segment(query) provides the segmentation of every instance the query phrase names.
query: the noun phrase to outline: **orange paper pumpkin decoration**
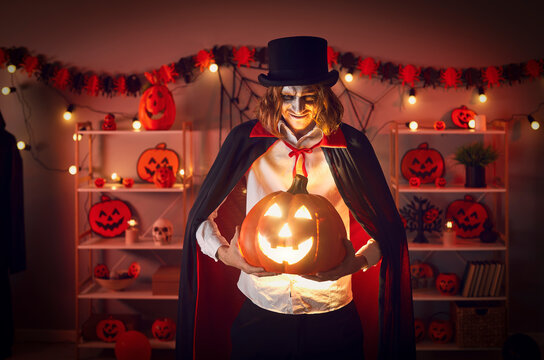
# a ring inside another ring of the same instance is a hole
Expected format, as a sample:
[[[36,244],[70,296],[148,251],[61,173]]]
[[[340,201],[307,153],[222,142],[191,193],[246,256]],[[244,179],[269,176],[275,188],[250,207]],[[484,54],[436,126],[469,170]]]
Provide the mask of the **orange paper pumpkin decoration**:
[[[147,130],[168,130],[174,122],[176,114],[176,107],[171,93],[167,87],[163,85],[156,84],[149,87],[144,93],[140,101],[139,108],[139,119],[143,126]]]
[[[108,279],[109,277],[109,271],[108,267],[104,264],[97,264],[94,269],[94,276],[95,278]]]
[[[170,341],[174,339],[176,331],[176,324],[172,319],[168,318],[160,318],[155,320],[152,326],[152,333],[154,337],[160,341]]]
[[[280,191],[267,195],[253,207],[244,220],[241,229],[239,245],[242,254],[246,261],[253,266],[262,267],[267,271],[276,273],[309,274],[330,270],[340,264],[345,256],[345,247],[343,241],[346,237],[346,231],[341,218],[331,203],[323,196],[307,193],[307,177],[297,174],[290,188],[287,192]]]
[[[440,188],[445,187],[447,182],[446,182],[445,178],[441,177],[439,177],[435,179],[435,185]]]
[[[421,143],[417,148],[407,151],[404,155],[401,161],[401,173],[405,179],[409,180],[413,177],[419,178],[422,184],[434,182],[436,178],[443,177],[445,168],[444,164],[444,160],[440,152],[435,149],[429,148],[427,143]]]
[[[127,272],[128,276],[132,278],[136,278],[139,276],[141,269],[141,267],[139,263],[138,262],[134,262],[130,264],[130,265]]]
[[[133,216],[127,203],[120,200],[111,200],[109,196],[105,195],[101,195],[101,202],[95,203],[91,208],[89,214],[89,221],[92,231],[99,235],[106,237],[115,237],[123,234],[128,226],[127,221]]]
[[[454,295],[458,293],[459,289],[459,279],[457,275],[453,273],[442,273],[437,276],[436,281],[436,287],[442,295]]]
[[[421,319],[415,319],[414,321],[415,341],[418,342],[422,341],[425,337],[425,325]]]
[[[429,336],[432,342],[442,344],[448,343],[452,340],[453,334],[453,327],[451,322],[446,320],[441,320],[438,319],[431,321],[428,331]]]
[[[105,185],[105,179],[103,178],[96,178],[94,182],[96,187],[101,188]]]
[[[475,201],[471,195],[465,195],[464,199],[453,201],[448,207],[446,213],[446,219],[453,219],[454,225],[454,229],[458,237],[465,238],[474,238],[479,237],[481,233],[485,230],[484,225],[485,221],[489,219],[489,213],[486,206],[483,204]]]
[[[134,184],[134,180],[131,178],[123,178],[122,183],[126,188],[131,188]]]
[[[174,173],[171,168],[166,166],[163,166],[158,168],[155,172],[153,179],[154,184],[158,187],[161,188],[169,188],[173,186],[176,180]]]
[[[106,342],[116,342],[119,336],[126,331],[126,327],[124,323],[120,320],[115,319],[111,316],[107,319],[99,321],[96,327],[96,334],[98,338]]]
[[[451,115],[453,123],[460,128],[468,129],[470,120],[474,119],[477,114],[472,110],[468,109],[466,106],[462,106],[458,108],[453,110]]]
[[[171,168],[174,174],[178,172],[180,160],[178,155],[174,150],[167,148],[165,143],[160,143],[153,148],[147,149],[140,155],[137,164],[137,171],[138,175],[142,180],[153,183],[153,178],[157,169],[162,166],[167,166]]]
[[[427,278],[431,278],[434,276],[434,272],[432,268],[429,264],[417,260],[412,264],[410,266],[410,270],[412,278],[418,279]]]
[[[421,183],[421,182],[420,178],[414,176],[409,179],[409,183],[410,187],[419,187]]]
[[[445,129],[446,127],[445,122],[443,121],[437,121],[434,124],[435,131],[436,130],[440,131]]]

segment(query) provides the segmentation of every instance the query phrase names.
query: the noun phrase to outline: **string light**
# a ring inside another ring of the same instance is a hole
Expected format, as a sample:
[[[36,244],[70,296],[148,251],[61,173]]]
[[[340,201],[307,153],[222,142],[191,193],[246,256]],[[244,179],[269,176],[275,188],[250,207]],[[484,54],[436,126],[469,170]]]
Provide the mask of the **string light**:
[[[479,100],[481,103],[485,103],[487,100],[487,95],[486,97],[484,89],[483,87],[479,87],[478,90],[479,96]]]
[[[348,81],[348,83],[353,81],[353,76],[351,72],[349,72],[345,74],[344,78],[347,83]]]
[[[476,127],[476,123],[475,119],[470,119],[468,122],[468,126],[470,129],[474,129]]]
[[[212,63],[211,65],[210,63],[209,70],[214,73],[218,71],[218,65],[214,63]]]
[[[64,112],[63,117],[66,121],[71,120],[72,116],[72,112],[74,111],[74,106],[73,104],[69,104],[66,111]]]
[[[530,127],[534,130],[538,130],[540,126],[540,124],[532,115],[528,115],[527,118],[530,124]]]
[[[16,88],[14,87],[9,87],[5,86],[7,87],[2,87],[2,91],[1,89],[2,94],[7,96],[8,95],[11,93],[16,91]]]
[[[414,104],[415,104],[417,100],[416,97],[416,93],[414,88],[411,88],[409,92],[409,95],[408,102],[413,105]]]
[[[10,73],[15,73],[16,69],[16,66],[12,64],[11,64],[7,66],[7,71]]]
[[[180,169],[179,172],[179,173],[182,177],[186,174],[185,173],[184,169]]]
[[[142,126],[142,125],[138,118],[136,117],[134,117],[132,121],[132,128],[135,130],[140,130]]]
[[[117,173],[114,172],[113,174],[112,172],[111,179],[114,181],[119,181],[120,179]]]
[[[29,150],[30,148],[29,144],[28,146],[24,141],[18,141],[17,144],[17,148],[20,150]]]
[[[409,121],[411,122],[407,122],[406,125],[410,130],[414,131],[418,129],[418,125],[419,126],[417,121]]]
[[[71,165],[68,170],[71,175],[76,175],[78,171],[77,167],[75,165]]]
[[[73,140],[76,141],[81,141],[82,137],[82,136],[83,135],[79,134],[74,133],[73,136]]]

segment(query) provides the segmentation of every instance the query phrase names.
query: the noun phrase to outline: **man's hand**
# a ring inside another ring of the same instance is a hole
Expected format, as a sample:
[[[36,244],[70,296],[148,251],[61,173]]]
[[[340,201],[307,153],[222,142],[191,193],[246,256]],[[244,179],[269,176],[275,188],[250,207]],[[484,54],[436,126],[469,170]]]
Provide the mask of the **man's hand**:
[[[278,274],[274,273],[266,272],[263,268],[259,267],[255,267],[248,264],[242,256],[239,250],[238,243],[240,226],[235,227],[235,233],[229,245],[224,245],[217,249],[217,258],[225,264],[239,269],[243,271],[248,274],[251,274],[257,276],[272,276]]]
[[[346,249],[346,255],[343,261],[340,265],[333,269],[329,271],[320,273],[316,273],[315,275],[308,275],[302,276],[308,279],[316,281],[325,281],[336,280],[342,277],[347,275],[352,274],[360,270],[368,264],[367,259],[361,254],[356,254],[352,244],[348,239],[344,239],[344,245]]]

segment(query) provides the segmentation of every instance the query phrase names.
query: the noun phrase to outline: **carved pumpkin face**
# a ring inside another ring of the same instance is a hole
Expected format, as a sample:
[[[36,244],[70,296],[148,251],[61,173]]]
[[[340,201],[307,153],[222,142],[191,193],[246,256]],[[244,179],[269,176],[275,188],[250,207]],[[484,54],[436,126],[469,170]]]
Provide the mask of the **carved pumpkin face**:
[[[105,117],[104,121],[101,126],[102,130],[107,130],[105,131],[112,130],[116,130],[116,126],[115,117],[113,114],[107,114]]]
[[[420,178],[414,176],[410,178],[409,183],[410,187],[419,187],[421,183],[421,182]]]
[[[436,281],[436,287],[441,294],[446,295],[456,295],[459,290],[459,279],[457,275],[453,273],[442,273],[437,276]]]
[[[153,177],[157,169],[162,166],[166,166],[171,168],[174,174],[178,172],[180,160],[178,154],[173,150],[167,148],[165,143],[160,143],[154,148],[145,150],[140,156],[137,163],[137,169],[138,175],[142,180],[153,183]]]
[[[422,341],[425,337],[425,326],[422,320],[420,319],[416,319],[414,320],[414,324],[415,338],[416,342],[418,342]]]
[[[422,184],[431,183],[438,177],[442,177],[444,173],[444,160],[439,151],[428,147],[428,143],[422,143],[415,149],[410,150],[405,153],[401,161],[401,171],[404,178],[409,180],[413,177],[419,178]]]
[[[153,179],[154,184],[158,187],[161,188],[169,188],[173,186],[176,180],[176,178],[173,171],[170,167],[166,166],[163,166],[156,169]]]
[[[139,118],[144,128],[148,130],[168,130],[174,122],[176,114],[175,104],[171,93],[167,87],[163,85],[151,85],[144,93],[140,101],[139,108]]]
[[[450,342],[453,336],[453,328],[451,322],[446,320],[434,320],[430,323],[428,332],[430,339],[435,343],[444,344]]]
[[[464,238],[474,238],[479,237],[481,233],[485,230],[484,225],[485,221],[489,219],[489,214],[487,209],[484,204],[475,201],[473,197],[469,195],[465,195],[464,199],[453,201],[448,207],[446,213],[446,218],[450,218],[454,221],[454,226],[457,236]]]
[[[103,187],[105,183],[105,179],[103,178],[96,178],[94,182],[96,187],[98,188],[102,188]]]
[[[424,212],[423,219],[424,223],[425,223],[429,224],[434,222],[438,216],[439,214],[439,210],[436,208],[431,208]]]
[[[131,188],[134,184],[134,180],[131,178],[123,178],[122,182],[124,186],[124,187],[129,188]]]
[[[305,274],[312,274],[332,269],[342,262],[345,256],[345,248],[342,240],[346,237],[346,231],[341,218],[331,203],[322,196],[310,194],[306,191],[307,178],[301,175],[296,175],[291,188],[286,192],[281,191],[270,194],[257,203],[247,215],[242,225],[239,244],[241,252],[246,261],[253,266],[263,267],[266,271],[278,273]]]
[[[445,129],[446,127],[445,122],[443,121],[437,121],[434,124],[435,131],[436,130],[440,131]]]
[[[109,277],[109,271],[108,267],[104,264],[97,264],[94,269],[94,276],[95,278],[108,279]]]
[[[417,260],[412,264],[411,263],[410,268],[411,276],[416,279],[426,278],[430,278],[434,276],[434,272],[432,268],[429,264]]]
[[[96,327],[96,334],[98,338],[106,342],[115,342],[121,334],[125,332],[126,330],[125,324],[121,321],[117,320],[110,316],[109,319],[99,321]]]
[[[92,231],[99,235],[106,237],[114,237],[123,234],[128,226],[127,222],[132,216],[129,206],[124,202],[120,200],[112,200],[106,195],[102,195],[101,202],[96,203],[91,207],[89,215],[89,221]]]
[[[129,277],[136,278],[139,276],[141,269],[141,267],[139,263],[138,262],[134,262],[130,264],[130,265],[127,272]]]
[[[172,319],[168,318],[162,318],[154,321],[152,328],[152,333],[154,337],[160,341],[170,341],[174,339],[176,331],[176,324]]]
[[[461,107],[453,110],[451,115],[453,123],[460,128],[467,129],[469,128],[469,124],[470,120],[475,119],[476,113],[465,106],[461,106]]]
[[[437,177],[439,178],[436,178],[435,183],[436,186],[441,188],[446,186],[446,182],[445,178],[441,177]]]

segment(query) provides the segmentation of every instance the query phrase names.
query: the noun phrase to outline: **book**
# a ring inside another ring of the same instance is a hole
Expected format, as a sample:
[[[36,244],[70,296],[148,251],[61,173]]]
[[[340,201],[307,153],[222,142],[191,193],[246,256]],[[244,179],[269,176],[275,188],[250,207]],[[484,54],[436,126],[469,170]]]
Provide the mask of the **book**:
[[[495,296],[500,296],[500,295],[502,291],[503,280],[505,271],[505,265],[503,264],[501,264],[501,269],[500,273],[498,277],[498,280],[494,295]]]
[[[495,274],[497,266],[497,262],[494,261],[490,263],[489,272],[484,285],[482,296],[486,297],[491,296],[490,294],[490,290],[493,278]]]
[[[490,264],[488,261],[484,261],[480,279],[476,288],[475,293],[475,297],[482,297],[483,295],[483,290],[485,282],[489,272]]]
[[[475,295],[475,290],[479,280],[481,277],[482,270],[483,266],[482,262],[478,261],[475,262],[476,266],[474,277],[470,287],[468,296],[470,297],[474,297]]]
[[[492,280],[492,282],[490,290],[490,296],[495,296],[496,289],[498,284],[499,277],[502,267],[503,264],[499,262],[497,262],[496,270]]]
[[[470,287],[473,281],[476,268],[477,264],[473,261],[469,261],[467,264],[467,268],[468,270],[466,274],[466,277],[463,283],[463,288],[461,294],[463,297],[467,297],[469,294]]]

